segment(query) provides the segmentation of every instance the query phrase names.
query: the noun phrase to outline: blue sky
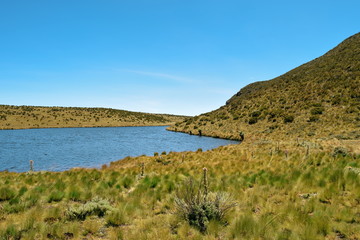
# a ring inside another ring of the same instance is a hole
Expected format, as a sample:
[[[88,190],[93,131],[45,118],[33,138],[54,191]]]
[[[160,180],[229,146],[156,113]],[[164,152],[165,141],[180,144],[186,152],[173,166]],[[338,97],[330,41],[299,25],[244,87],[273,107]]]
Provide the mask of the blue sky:
[[[0,0],[0,104],[52,106],[105,107],[145,112],[195,115],[217,109],[241,88],[252,82],[271,79],[323,54],[348,37],[360,31],[360,0],[335,1],[331,0],[274,1],[180,0],[117,0],[70,0],[31,0]]]

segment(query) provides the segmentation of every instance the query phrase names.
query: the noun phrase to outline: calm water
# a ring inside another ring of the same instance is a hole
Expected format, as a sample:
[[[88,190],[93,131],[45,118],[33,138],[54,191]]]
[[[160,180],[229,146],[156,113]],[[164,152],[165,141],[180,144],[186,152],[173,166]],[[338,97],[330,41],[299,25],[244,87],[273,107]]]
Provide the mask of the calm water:
[[[223,145],[238,143],[239,142],[206,137],[193,136],[181,133],[170,132],[165,130],[166,127],[116,127],[112,128],[70,128],[48,129],[6,130],[0,130],[0,171],[6,170],[17,172],[29,171],[29,160],[34,160],[34,170],[38,171],[42,170],[59,171],[66,170],[75,167],[100,167],[104,164],[121,159],[127,156],[151,155],[155,152],[170,151],[194,151],[200,148],[207,150]]]

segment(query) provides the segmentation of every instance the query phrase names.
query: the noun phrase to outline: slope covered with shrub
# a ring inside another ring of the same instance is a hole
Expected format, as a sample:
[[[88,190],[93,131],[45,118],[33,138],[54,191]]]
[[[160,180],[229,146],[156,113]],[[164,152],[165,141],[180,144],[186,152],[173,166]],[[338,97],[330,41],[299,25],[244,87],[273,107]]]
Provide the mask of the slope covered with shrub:
[[[135,112],[105,108],[88,108],[66,107],[49,107],[27,106],[20,106],[0,105],[0,129],[12,129],[35,128],[50,128],[73,127],[105,127],[128,126],[143,126],[168,125],[186,119],[186,117],[173,115],[161,114],[155,114]]]
[[[226,105],[212,112],[203,114],[172,126],[169,130],[227,138],[240,139],[240,131],[247,137],[276,138],[283,138],[287,136],[296,137],[335,137],[341,139],[360,139],[360,33],[347,39],[326,54],[316,59],[294,69],[272,80],[253,83],[245,87],[227,101]]]

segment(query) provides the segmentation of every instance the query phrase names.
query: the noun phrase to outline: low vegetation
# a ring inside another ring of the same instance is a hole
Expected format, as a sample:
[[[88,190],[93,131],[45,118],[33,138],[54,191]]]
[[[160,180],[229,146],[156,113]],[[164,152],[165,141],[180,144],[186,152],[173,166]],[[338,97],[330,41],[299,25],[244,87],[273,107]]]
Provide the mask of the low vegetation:
[[[51,128],[74,127],[107,127],[130,126],[152,126],[169,125],[188,118],[184,116],[180,116],[164,114],[154,114],[135,112],[105,108],[87,108],[65,107],[47,107],[25,106],[20,106],[0,105],[0,129],[16,129],[39,128]]]
[[[16,173],[0,172],[0,239],[360,239],[360,152],[355,143],[336,140],[329,142],[310,142],[299,140],[294,142],[278,142],[262,141],[222,147],[209,151],[157,154],[153,156],[129,157],[99,169],[79,169],[62,172],[38,172]]]

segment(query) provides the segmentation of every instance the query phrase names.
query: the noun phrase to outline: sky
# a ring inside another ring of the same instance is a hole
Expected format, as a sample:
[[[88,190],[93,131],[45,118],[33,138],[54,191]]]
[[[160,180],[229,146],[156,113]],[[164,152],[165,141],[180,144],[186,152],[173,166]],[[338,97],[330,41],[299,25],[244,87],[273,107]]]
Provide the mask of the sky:
[[[180,114],[192,116],[217,109],[243,87],[252,82],[272,79],[298,66],[324,54],[345,39],[360,31],[360,0],[324,0],[280,1],[256,0],[252,1],[208,0],[14,0],[0,0],[0,104],[47,106],[104,107],[142,112]]]

